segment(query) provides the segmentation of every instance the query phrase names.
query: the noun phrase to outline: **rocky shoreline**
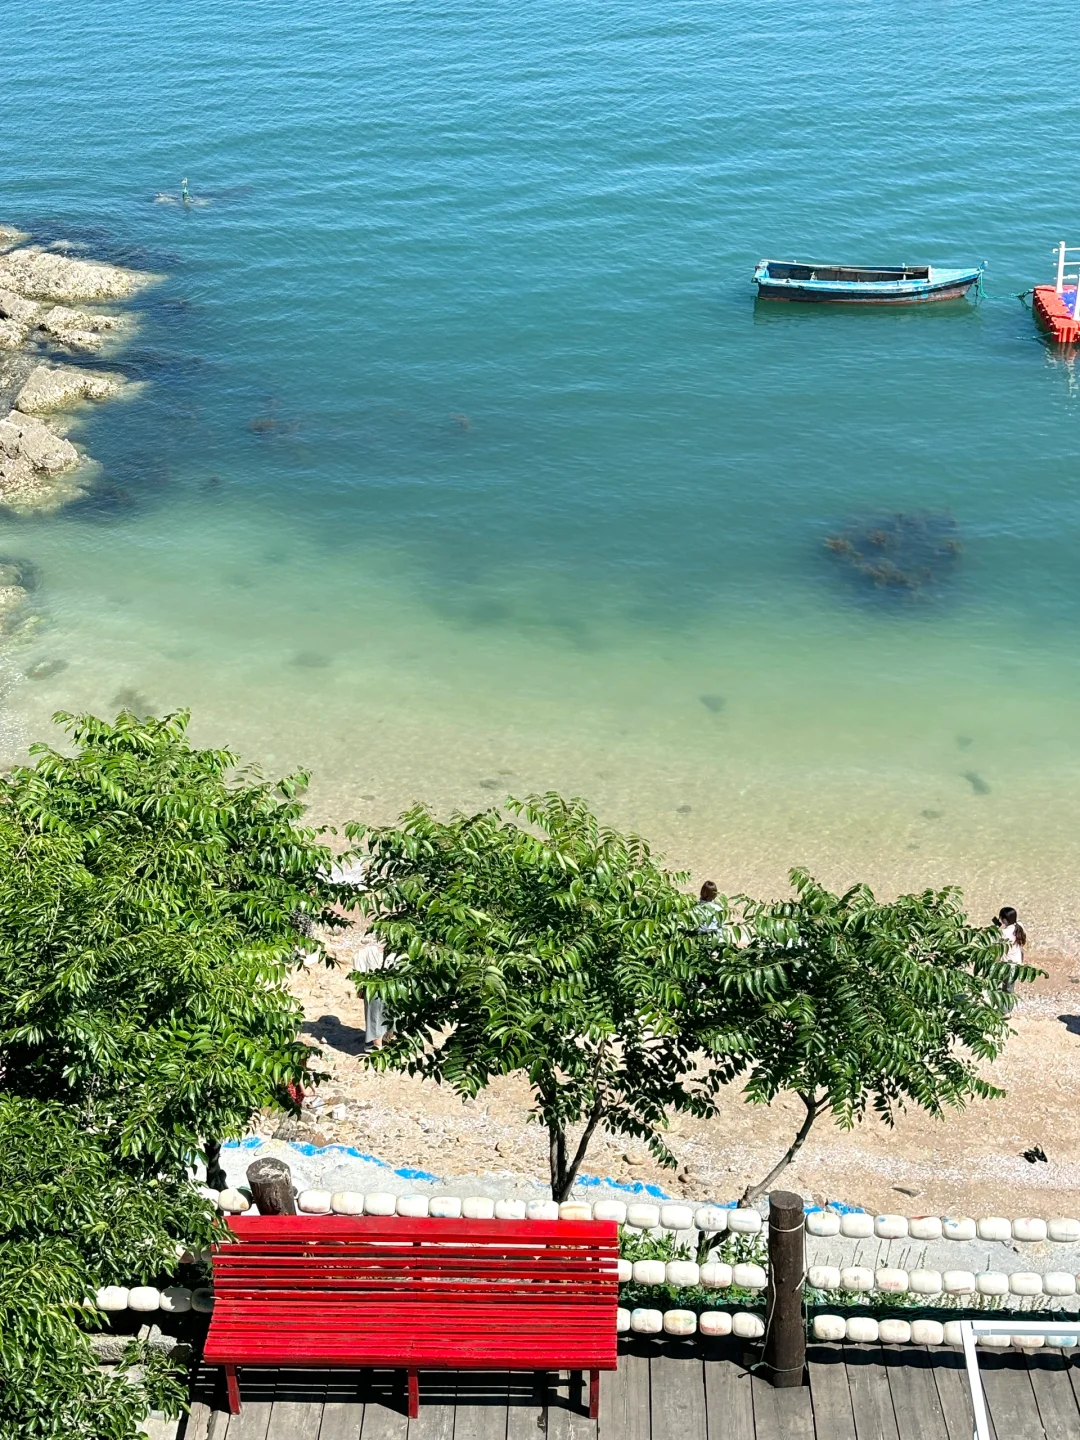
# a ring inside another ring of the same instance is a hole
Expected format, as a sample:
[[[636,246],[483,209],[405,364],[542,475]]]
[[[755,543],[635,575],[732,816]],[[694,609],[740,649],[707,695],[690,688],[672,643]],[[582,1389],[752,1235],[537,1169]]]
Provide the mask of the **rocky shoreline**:
[[[81,406],[130,394],[138,387],[118,373],[65,362],[65,358],[114,353],[132,333],[134,320],[116,307],[160,277],[143,272],[70,256],[59,247],[47,248],[31,243],[33,237],[0,224],[0,504],[18,512],[54,510],[82,495],[94,461],[69,436]],[[0,604],[0,625],[6,609]]]

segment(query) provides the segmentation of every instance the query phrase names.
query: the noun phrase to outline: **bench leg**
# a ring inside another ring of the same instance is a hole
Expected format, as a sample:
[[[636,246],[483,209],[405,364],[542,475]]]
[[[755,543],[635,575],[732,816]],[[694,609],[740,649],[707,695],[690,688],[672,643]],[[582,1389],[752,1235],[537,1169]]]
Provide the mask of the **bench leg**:
[[[224,1366],[226,1377],[229,1409],[231,1414],[238,1414],[241,1410],[241,1402],[236,1368],[233,1364]]]
[[[408,1415],[411,1420],[419,1417],[419,1388],[418,1371],[411,1368],[408,1372]]]
[[[589,1419],[597,1420],[599,1416],[600,1394],[600,1370],[594,1369],[589,1371],[590,1388],[589,1397]]]

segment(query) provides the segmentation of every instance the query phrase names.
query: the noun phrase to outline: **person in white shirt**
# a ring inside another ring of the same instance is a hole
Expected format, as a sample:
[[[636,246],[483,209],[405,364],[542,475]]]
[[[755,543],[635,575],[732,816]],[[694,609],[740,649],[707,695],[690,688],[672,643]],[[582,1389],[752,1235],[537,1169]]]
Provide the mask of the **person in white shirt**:
[[[1010,906],[1002,906],[992,923],[998,926],[1008,947],[1005,959],[1008,964],[1017,965],[1024,963],[1024,948],[1026,944],[1026,933],[1019,922],[1016,909]],[[1006,987],[1009,993],[1013,993],[1015,989],[1015,980],[1011,980]]]

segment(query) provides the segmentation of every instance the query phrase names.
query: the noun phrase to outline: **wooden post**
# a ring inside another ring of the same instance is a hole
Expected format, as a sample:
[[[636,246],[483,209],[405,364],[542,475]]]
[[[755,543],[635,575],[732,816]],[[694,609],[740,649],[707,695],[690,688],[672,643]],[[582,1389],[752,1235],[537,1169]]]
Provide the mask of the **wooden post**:
[[[762,1365],[766,1378],[776,1388],[798,1387],[803,1384],[806,1342],[803,1308],[803,1283],[805,1266],[803,1201],[794,1193],[781,1191],[770,1194],[768,1245],[769,1265],[766,1298],[766,1334]]]
[[[286,1163],[278,1159],[267,1157],[253,1162],[247,1169],[247,1178],[254,1202],[261,1215],[297,1215],[290,1169]]]
[[[208,1186],[220,1191],[227,1187],[227,1178],[220,1161],[221,1142],[211,1138],[207,1138],[204,1143],[204,1147],[206,1158],[206,1182]]]

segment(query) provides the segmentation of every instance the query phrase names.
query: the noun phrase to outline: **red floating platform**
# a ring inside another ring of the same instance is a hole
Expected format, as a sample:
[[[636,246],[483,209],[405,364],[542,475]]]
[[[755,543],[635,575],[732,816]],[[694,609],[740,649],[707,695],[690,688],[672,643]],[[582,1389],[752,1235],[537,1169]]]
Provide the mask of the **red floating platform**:
[[[1034,287],[1033,298],[1033,307],[1037,320],[1053,340],[1062,344],[1080,344],[1080,318],[1074,318],[1072,313],[1076,297],[1076,288],[1066,289],[1059,295],[1054,285],[1042,285]]]

